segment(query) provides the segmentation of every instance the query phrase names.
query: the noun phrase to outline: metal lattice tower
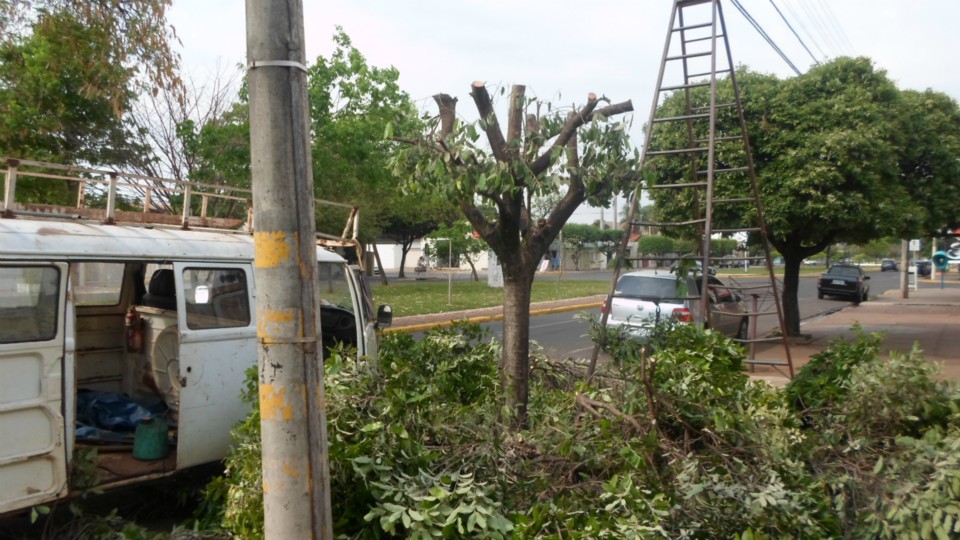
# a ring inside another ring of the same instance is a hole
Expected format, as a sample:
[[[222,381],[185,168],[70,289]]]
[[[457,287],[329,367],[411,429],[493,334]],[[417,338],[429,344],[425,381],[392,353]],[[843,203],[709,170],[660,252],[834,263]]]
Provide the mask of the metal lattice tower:
[[[610,294],[606,305],[610,305],[623,260],[627,259],[642,263],[672,261],[675,257],[630,257],[627,244],[635,228],[682,229],[685,236],[697,238],[700,245],[696,256],[704,270],[710,267],[713,235],[754,235],[763,245],[768,281],[761,285],[739,287],[749,307],[749,338],[741,341],[749,348],[748,364],[769,365],[793,377],[793,365],[786,333],[778,283],[776,279],[740,95],[720,0],[675,0],[668,29],[641,157],[642,180],[635,187],[630,205],[629,227],[620,246]],[[668,190],[690,213],[685,219],[669,222],[637,219],[640,200],[656,190]],[[781,335],[774,338],[757,338],[758,319],[765,315],[776,315]],[[772,360],[756,359],[757,344],[774,341],[782,342],[784,358]],[[701,274],[701,299],[713,297],[708,272]],[[706,301],[700,301],[700,319],[710,325],[710,310]],[[654,138],[669,126],[674,126],[673,137]],[[746,262],[749,258],[745,251],[742,257],[727,260]],[[734,216],[740,216],[739,223],[728,225]],[[608,312],[602,314],[601,325],[605,326]],[[594,350],[593,366],[600,347]],[[715,221],[726,224],[715,228]],[[685,130],[684,137],[675,135]]]

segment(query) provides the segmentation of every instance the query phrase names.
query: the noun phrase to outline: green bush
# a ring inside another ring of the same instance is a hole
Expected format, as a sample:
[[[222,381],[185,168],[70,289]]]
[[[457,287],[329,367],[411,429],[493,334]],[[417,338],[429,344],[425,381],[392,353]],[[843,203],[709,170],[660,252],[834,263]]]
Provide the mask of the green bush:
[[[783,393],[745,376],[743,348],[719,334],[689,325],[665,325],[646,346],[614,338],[608,345],[616,362],[587,382],[569,363],[552,362],[537,354],[531,358],[530,427],[522,432],[506,431],[498,370],[499,346],[474,325],[434,331],[419,341],[398,333],[383,340],[380,364],[346,360],[347,355],[334,355],[325,366],[330,465],[336,533],[339,538],[518,538],[522,539],[669,538],[787,538],[953,536],[960,530],[960,441],[956,386],[939,381],[919,353],[879,358],[880,336],[861,336],[853,343],[835,343],[799,373]],[[262,535],[258,421],[255,413],[235,430],[238,445],[228,461],[227,476],[210,485],[207,523],[217,522],[236,535],[251,539]]]

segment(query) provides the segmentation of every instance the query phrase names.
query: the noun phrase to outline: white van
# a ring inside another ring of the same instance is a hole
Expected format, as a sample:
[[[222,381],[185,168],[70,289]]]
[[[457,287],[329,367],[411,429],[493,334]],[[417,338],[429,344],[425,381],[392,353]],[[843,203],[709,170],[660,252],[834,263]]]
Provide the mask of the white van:
[[[109,488],[169,475],[182,469],[224,458],[230,444],[230,427],[250,411],[240,398],[246,370],[257,363],[256,291],[253,278],[254,238],[248,233],[92,223],[76,220],[20,217],[0,220],[0,515],[58,499],[92,485],[71,485],[71,470],[86,470],[85,482]],[[341,343],[356,348],[358,355],[372,357],[377,354],[377,327],[390,325],[390,307],[382,306],[375,320],[372,300],[358,267],[351,267],[342,256],[317,246],[321,328],[324,350]],[[138,425],[155,419],[166,425],[166,455],[137,456]]]

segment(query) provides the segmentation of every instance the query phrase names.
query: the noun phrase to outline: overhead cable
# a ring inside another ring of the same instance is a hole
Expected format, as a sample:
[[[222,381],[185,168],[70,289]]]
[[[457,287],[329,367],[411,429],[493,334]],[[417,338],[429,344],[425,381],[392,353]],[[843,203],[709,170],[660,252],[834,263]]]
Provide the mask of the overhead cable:
[[[829,3],[819,0],[821,2],[821,6],[823,10],[827,15],[828,22],[835,28],[839,36],[839,40],[844,44],[847,53],[854,54],[854,48],[843,29],[829,4]]]
[[[781,11],[777,5],[774,0],[770,0],[771,4],[780,16],[784,22],[798,40],[803,47],[808,53],[813,61],[814,65],[819,65],[818,61],[806,44]]]
[[[800,5],[819,34],[821,39],[830,50],[833,57],[842,55],[842,49],[836,41],[819,12],[815,3],[805,0],[801,0]]]
[[[732,0],[733,5],[736,7],[747,20],[758,32],[763,38],[798,76],[801,72],[765,31],[762,27],[747,11],[740,3],[739,0]]]
[[[792,2],[788,1],[784,4],[786,9],[790,14],[793,20],[797,22],[801,30],[806,36],[807,38],[819,52],[820,58],[825,59],[829,57],[829,56],[820,45],[820,44],[804,22],[804,18],[799,15],[794,9]]]

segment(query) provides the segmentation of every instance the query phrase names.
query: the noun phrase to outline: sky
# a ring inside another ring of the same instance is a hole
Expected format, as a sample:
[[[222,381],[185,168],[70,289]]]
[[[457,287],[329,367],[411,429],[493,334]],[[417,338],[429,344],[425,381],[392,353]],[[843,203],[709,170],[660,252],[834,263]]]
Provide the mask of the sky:
[[[398,68],[400,85],[425,112],[436,113],[432,95],[443,92],[459,98],[458,115],[470,122],[477,117],[469,92],[473,81],[484,81],[492,96],[516,83],[526,85],[527,94],[565,107],[582,106],[591,91],[616,103],[630,99],[634,107],[632,137],[636,145],[642,144],[642,126],[648,120],[672,9],[671,0],[483,0],[405,0],[353,0],[337,2],[303,1],[307,57],[310,61],[335,49],[331,38],[339,24],[371,66]],[[741,5],[801,73],[815,63],[840,56],[867,56],[902,89],[935,89],[960,101],[960,75],[955,58],[960,39],[955,23],[960,20],[960,1],[938,0],[738,0]],[[238,0],[175,0],[168,16],[182,43],[181,53],[184,69],[195,82],[203,83],[221,71],[246,62],[245,3]],[[796,73],[738,10],[732,0],[723,0],[722,5],[733,62],[787,79]],[[581,207],[571,221],[588,223],[600,218],[600,209]],[[612,220],[609,209],[603,217]]]

